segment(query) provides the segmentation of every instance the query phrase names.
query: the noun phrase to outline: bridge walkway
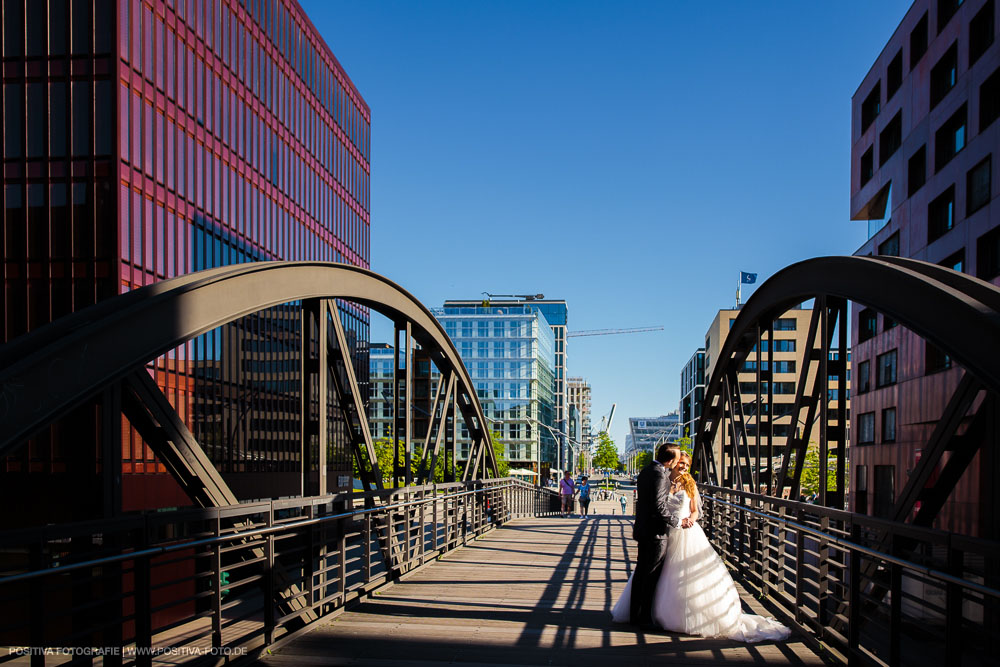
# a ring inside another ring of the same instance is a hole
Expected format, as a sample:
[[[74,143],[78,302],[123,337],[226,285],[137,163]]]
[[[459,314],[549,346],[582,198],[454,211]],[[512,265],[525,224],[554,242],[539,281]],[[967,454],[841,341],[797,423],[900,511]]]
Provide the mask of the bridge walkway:
[[[596,503],[593,509],[608,513],[581,517],[520,519],[492,532],[380,591],[365,602],[334,617],[259,660],[257,664],[278,667],[298,665],[339,665],[421,667],[429,665],[571,665],[578,667],[617,665],[679,665],[754,664],[821,665],[825,662],[795,634],[788,642],[746,645],[734,641],[645,632],[611,622],[609,610],[626,583],[635,559],[635,543],[630,539],[631,521],[609,503]],[[769,613],[741,588],[745,608],[756,613]]]

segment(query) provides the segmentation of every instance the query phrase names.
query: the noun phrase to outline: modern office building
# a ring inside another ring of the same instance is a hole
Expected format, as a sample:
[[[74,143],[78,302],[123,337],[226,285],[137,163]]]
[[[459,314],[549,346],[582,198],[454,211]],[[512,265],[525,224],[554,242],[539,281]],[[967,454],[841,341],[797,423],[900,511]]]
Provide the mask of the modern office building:
[[[653,452],[657,444],[664,442],[676,442],[682,435],[680,416],[676,411],[665,415],[654,417],[629,417],[629,434],[631,438],[631,445],[632,451],[644,451]]]
[[[532,302],[494,302],[488,305],[478,301],[446,301],[444,307],[432,310],[453,342],[468,370],[490,426],[504,444],[504,453],[512,468],[527,468],[547,479],[549,469],[558,467],[555,413],[555,335],[544,313]],[[467,460],[471,441],[463,425],[457,447],[456,457],[460,461]]]
[[[693,438],[701,412],[701,405],[704,395],[706,374],[705,369],[705,350],[700,347],[684,366],[681,373],[681,397],[679,409],[682,437]]]
[[[812,308],[797,308],[788,311],[774,321],[774,341],[765,340],[761,355],[762,371],[771,373],[770,388],[774,405],[766,405],[765,412],[773,420],[772,445],[776,458],[783,450],[790,435],[794,435],[800,426],[793,424],[792,415],[797,385],[803,363],[812,346],[807,341]],[[718,312],[705,336],[704,354],[705,382],[707,387],[719,362],[719,356],[731,328],[739,314],[739,310],[725,309]],[[755,458],[756,449],[757,416],[751,408],[758,390],[756,360],[756,352],[752,351],[737,375],[741,397],[744,405],[751,458]],[[828,408],[832,416],[841,399],[847,401],[847,410],[850,415],[851,354],[848,350],[847,369],[848,386],[842,389],[834,376],[829,378]],[[808,442],[819,442],[819,422],[818,417],[811,427]],[[714,458],[717,463],[722,461],[722,435],[715,442]],[[815,364],[807,376],[807,386],[812,386],[817,370]],[[768,401],[766,380],[761,383],[762,402]],[[837,350],[831,350],[830,359],[836,359],[841,353]],[[765,477],[766,471],[762,465],[761,478]],[[764,447],[763,432],[760,445]]]
[[[384,343],[371,343],[369,347],[369,391],[368,414],[371,434],[374,439],[391,439],[393,435],[394,424],[393,411],[393,385],[395,358],[395,351],[392,345]]]
[[[851,219],[868,222],[868,238],[855,255],[896,255],[930,261],[1000,285],[1000,208],[996,201],[1000,178],[992,163],[1000,148],[1000,49],[996,41],[998,17],[995,0],[917,0],[908,10],[852,98]],[[946,355],[888,318],[855,304],[852,313],[852,341],[857,368],[850,508],[858,512],[887,516],[962,374]],[[939,516],[936,526],[972,535],[997,536],[997,518],[980,508],[997,506],[992,486],[978,483],[987,461],[978,454]]]
[[[369,267],[370,109],[296,1],[94,0],[3,0],[3,246],[2,340],[7,341],[61,316],[117,294],[178,275],[225,264],[274,259],[335,261]],[[288,345],[299,344],[293,307],[277,307],[219,329],[167,353],[150,367],[157,381],[226,478],[243,474],[281,486],[280,479],[300,478],[300,426],[287,417],[297,412],[297,370],[284,361]],[[60,473],[68,469],[100,469],[97,411],[80,410],[62,426],[41,434],[3,463],[4,487],[14,493],[29,486],[73,518],[93,515],[101,504],[91,489]],[[127,508],[187,504],[185,496],[133,430],[124,423],[122,449],[122,507]],[[344,314],[360,382],[367,382],[368,311],[345,303]],[[220,352],[235,341],[243,348],[243,365],[219,365]],[[270,496],[268,486],[250,492]]]
[[[571,377],[566,380],[567,404],[576,406],[580,420],[580,433],[578,437],[571,435],[582,447],[589,449],[593,435],[591,431],[591,387],[583,377]]]

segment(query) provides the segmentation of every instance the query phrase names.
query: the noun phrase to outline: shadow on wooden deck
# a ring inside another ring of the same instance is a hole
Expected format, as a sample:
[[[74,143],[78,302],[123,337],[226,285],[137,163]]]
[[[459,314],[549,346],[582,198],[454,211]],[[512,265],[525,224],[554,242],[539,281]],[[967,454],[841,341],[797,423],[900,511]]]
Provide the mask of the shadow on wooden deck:
[[[522,519],[493,532],[383,590],[362,604],[327,621],[319,621],[316,628],[255,663],[275,667],[290,665],[340,665],[417,667],[444,664],[493,665],[571,665],[576,666],[754,664],[821,665],[825,662],[795,635],[787,642],[750,644],[662,633],[643,633],[630,626],[611,623],[610,610],[629,577],[636,547],[631,540],[631,518],[596,514],[588,518]],[[747,611],[766,613],[758,602],[741,590]]]

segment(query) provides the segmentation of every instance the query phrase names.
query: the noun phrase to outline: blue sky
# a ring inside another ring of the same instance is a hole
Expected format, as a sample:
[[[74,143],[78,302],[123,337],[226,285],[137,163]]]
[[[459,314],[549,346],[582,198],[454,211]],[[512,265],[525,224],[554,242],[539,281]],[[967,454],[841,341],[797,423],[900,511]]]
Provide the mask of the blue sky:
[[[572,339],[568,354],[568,371],[592,383],[594,424],[618,403],[611,436],[623,447],[628,417],[661,415],[677,408],[681,368],[700,344],[718,308],[733,307],[740,270],[759,273],[758,284],[786,265],[809,257],[851,253],[865,241],[866,223],[849,221],[851,97],[911,3],[903,0],[693,2],[359,1],[299,0],[372,109],[372,268],[402,285],[430,307],[450,298],[479,298],[482,293],[540,293],[569,301],[569,330],[664,325],[662,332]],[[388,339],[387,327],[375,325],[372,340]]]

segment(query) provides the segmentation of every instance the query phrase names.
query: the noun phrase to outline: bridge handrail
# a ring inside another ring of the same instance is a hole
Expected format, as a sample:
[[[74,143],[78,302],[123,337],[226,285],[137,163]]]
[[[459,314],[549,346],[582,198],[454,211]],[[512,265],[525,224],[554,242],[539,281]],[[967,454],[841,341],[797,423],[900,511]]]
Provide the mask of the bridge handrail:
[[[985,595],[1000,599],[1000,590],[976,583],[933,568],[929,568],[914,562],[862,545],[802,523],[735,503],[720,499],[708,494],[703,494],[703,498],[719,504],[726,505],[747,513],[759,516],[773,523],[778,523],[804,532],[837,545],[849,551],[857,551],[886,562],[895,564],[921,573],[944,582],[972,589]],[[818,508],[813,504],[800,503],[808,512]],[[761,496],[762,499],[773,500],[769,497]]]
[[[180,542],[173,544],[126,552],[116,555],[12,575],[0,577],[0,585],[68,572],[84,568],[110,564],[133,559],[160,555],[194,547],[218,544],[230,541],[284,532],[290,530],[327,523],[336,520],[386,512],[471,495],[517,487],[536,492],[543,492],[555,495],[552,490],[534,486],[514,478],[504,478],[497,481],[504,482],[456,493],[452,492],[389,505],[385,505],[287,522],[268,527],[230,533],[214,537]],[[221,511],[233,507],[251,507],[258,503],[249,503],[236,506],[213,508]],[[334,499],[338,496],[308,498],[314,502]]]
[[[806,640],[814,649],[828,651],[837,661],[862,664],[935,664],[989,661],[999,634],[995,615],[1000,606],[1000,594],[993,568],[1000,556],[999,542],[875,518],[809,503],[703,484],[704,514],[699,522],[723,559],[738,574],[744,588],[775,605],[801,629]]]

